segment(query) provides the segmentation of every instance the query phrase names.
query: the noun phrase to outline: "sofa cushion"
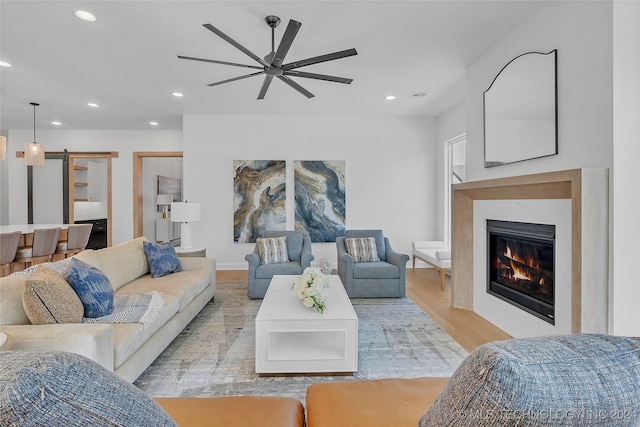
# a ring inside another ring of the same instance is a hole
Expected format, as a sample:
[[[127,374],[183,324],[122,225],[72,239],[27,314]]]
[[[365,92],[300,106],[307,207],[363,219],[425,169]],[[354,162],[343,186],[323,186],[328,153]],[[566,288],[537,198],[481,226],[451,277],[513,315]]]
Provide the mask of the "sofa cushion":
[[[78,296],[66,280],[58,273],[46,267],[39,265],[30,278],[26,280],[22,297],[23,305],[31,324],[76,323],[80,323],[84,312],[84,307]]]
[[[0,278],[0,325],[29,325],[30,321],[24,309],[22,301],[22,296],[27,277],[15,274]]]
[[[143,392],[89,359],[72,353],[31,351],[0,351],[0,418],[2,425],[61,426],[176,426],[175,422],[162,408]]]
[[[287,251],[286,238],[284,235],[279,237],[267,238],[256,238],[256,244],[262,265],[290,262]]]
[[[84,316],[89,318],[98,317],[110,314],[113,309],[114,294],[108,277],[98,269],[77,259],[72,258],[71,266],[65,277],[82,302],[84,309]]]
[[[77,254],[72,257],[80,260],[90,265],[99,269],[102,269],[98,261],[97,254],[96,256],[97,251],[91,249],[87,249]]]
[[[180,262],[173,246],[171,243],[154,243],[146,241],[143,241],[143,247],[147,260],[152,278],[161,277],[172,273],[181,271],[181,267]]]
[[[347,251],[353,258],[355,263],[368,262],[376,262],[380,261],[377,252],[375,238],[371,237],[366,237],[362,238],[345,238],[345,246]]]
[[[149,271],[147,260],[143,247],[143,242],[148,240],[144,237],[140,237],[114,246],[94,251],[101,270],[109,279],[114,291],[126,284],[148,273]]]
[[[508,425],[529,426],[637,426],[640,421],[640,338],[630,338],[593,334],[569,335],[505,340],[483,345],[470,354],[454,373],[446,387],[420,421],[420,426],[479,426]]]
[[[447,382],[448,378],[413,378],[409,379],[393,378],[391,379],[381,379],[346,381],[316,382],[310,385],[306,390],[307,427],[363,426],[372,427],[392,426],[397,427],[416,427],[421,416],[427,408],[431,405]]]
[[[400,276],[400,269],[396,266],[387,262],[379,261],[380,262],[354,263],[353,275],[354,279],[398,279]]]

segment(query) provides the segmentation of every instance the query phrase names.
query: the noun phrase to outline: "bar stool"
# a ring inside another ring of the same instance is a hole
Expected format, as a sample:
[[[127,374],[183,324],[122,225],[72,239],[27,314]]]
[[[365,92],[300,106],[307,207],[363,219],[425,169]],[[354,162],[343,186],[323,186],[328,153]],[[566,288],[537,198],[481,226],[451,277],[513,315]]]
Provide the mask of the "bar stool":
[[[68,236],[66,241],[61,241],[57,243],[57,247],[54,255],[60,255],[64,258],[70,257],[84,250],[87,246],[93,225],[94,224],[75,224],[73,225],[69,225],[67,234]]]
[[[3,277],[11,273],[11,266],[16,254],[21,233],[19,230],[15,232],[3,233],[0,234],[0,277]]]
[[[44,229],[34,229],[33,242],[32,246],[24,247],[18,249],[14,261],[14,265],[17,263],[24,263],[26,268],[32,265],[44,262],[48,262],[52,260],[52,257],[56,249],[61,228],[57,226],[56,228]]]

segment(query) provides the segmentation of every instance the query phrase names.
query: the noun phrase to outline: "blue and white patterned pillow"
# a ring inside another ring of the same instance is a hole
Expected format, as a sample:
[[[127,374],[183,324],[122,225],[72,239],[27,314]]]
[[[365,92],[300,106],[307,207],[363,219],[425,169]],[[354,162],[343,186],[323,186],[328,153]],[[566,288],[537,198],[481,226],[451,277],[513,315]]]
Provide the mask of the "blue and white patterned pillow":
[[[154,243],[146,241],[143,241],[143,247],[147,260],[152,278],[161,277],[172,273],[181,271],[181,265],[178,257],[171,243]]]
[[[375,237],[366,237],[362,238],[345,238],[345,244],[347,252],[354,258],[354,262],[376,262],[380,261],[377,252]]]
[[[269,264],[290,262],[287,249],[286,240],[286,236],[279,236],[281,237],[265,238],[257,238],[256,241],[257,248],[261,259],[261,264]]]
[[[75,258],[71,258],[70,268],[64,277],[74,290],[80,299],[84,307],[84,317],[101,317],[109,314],[113,311],[114,293],[108,277],[97,268]]]

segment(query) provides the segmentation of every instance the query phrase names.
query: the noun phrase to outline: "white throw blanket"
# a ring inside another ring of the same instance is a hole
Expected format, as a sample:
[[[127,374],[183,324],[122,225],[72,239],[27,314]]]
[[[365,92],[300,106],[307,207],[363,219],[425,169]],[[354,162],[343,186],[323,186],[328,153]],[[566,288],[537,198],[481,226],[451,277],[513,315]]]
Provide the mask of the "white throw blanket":
[[[164,306],[164,299],[162,293],[154,290],[144,294],[135,294],[123,296],[116,296],[114,300],[114,307],[112,313],[108,315],[96,318],[87,318],[83,317],[82,323],[142,323],[144,328],[153,323],[160,314]]]

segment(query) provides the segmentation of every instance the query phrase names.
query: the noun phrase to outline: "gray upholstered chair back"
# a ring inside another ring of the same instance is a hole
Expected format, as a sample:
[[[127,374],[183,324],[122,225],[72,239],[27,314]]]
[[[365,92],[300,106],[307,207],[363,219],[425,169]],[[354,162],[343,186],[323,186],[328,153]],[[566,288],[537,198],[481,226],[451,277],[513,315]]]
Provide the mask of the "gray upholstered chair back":
[[[271,230],[263,232],[263,237],[267,238],[284,236],[286,237],[287,253],[290,261],[300,262],[302,253],[303,243],[303,232],[295,230]]]
[[[386,261],[386,248],[383,231],[379,230],[371,229],[373,230],[345,230],[345,238],[359,238],[374,237],[375,239],[378,256],[381,261]]]
[[[10,264],[14,260],[18,246],[19,241],[21,234],[20,230],[15,232],[5,233],[0,233],[0,265]]]
[[[76,224],[74,225],[69,225],[68,230],[68,234],[66,246],[66,250],[79,249],[83,249],[87,246],[93,225],[94,224]]]
[[[60,226],[55,228],[45,229],[38,229],[34,230],[32,250],[32,257],[37,257],[51,255],[55,252],[60,234]]]

